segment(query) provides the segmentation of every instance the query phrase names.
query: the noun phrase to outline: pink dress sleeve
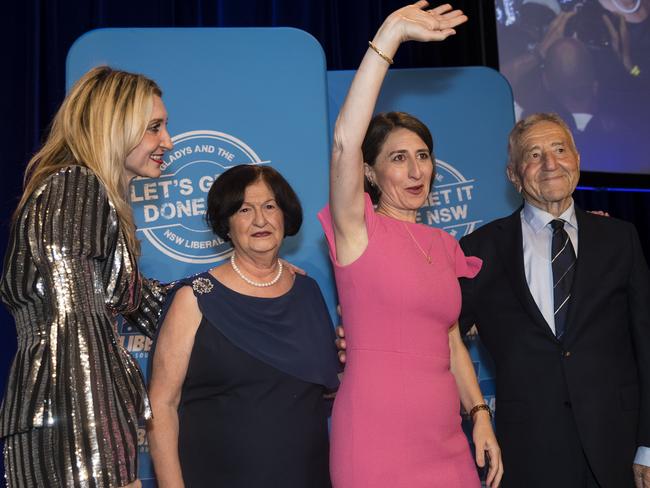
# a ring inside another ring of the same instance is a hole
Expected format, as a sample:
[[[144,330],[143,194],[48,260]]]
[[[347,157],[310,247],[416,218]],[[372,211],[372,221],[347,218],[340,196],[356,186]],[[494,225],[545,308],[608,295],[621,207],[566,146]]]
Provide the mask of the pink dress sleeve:
[[[480,258],[473,256],[466,256],[458,243],[456,243],[455,260],[456,277],[473,278],[480,272],[482,265],[482,261]]]
[[[457,240],[448,233],[443,231],[446,251],[451,262],[455,268],[456,276],[459,278],[473,278],[480,272],[482,265],[482,261],[480,258],[473,256],[465,256],[465,255]]]
[[[327,241],[329,250],[330,258],[333,264],[338,267],[341,266],[336,259],[336,248],[333,225],[330,209],[330,205],[328,203],[318,214],[318,218],[323,228]],[[364,193],[364,217],[369,241],[374,230],[376,222],[376,217],[373,204],[368,193]]]

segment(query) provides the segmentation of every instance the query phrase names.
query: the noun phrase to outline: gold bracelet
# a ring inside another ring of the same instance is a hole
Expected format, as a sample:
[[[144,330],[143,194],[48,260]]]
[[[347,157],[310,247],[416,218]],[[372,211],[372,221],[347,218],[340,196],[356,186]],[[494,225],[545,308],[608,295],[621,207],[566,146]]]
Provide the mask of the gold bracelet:
[[[371,41],[368,42],[369,47],[373,50],[383,59],[390,65],[393,65],[394,63],[393,59],[388,56]]]
[[[490,408],[487,404],[477,404],[471,409],[469,413],[469,417],[473,420],[474,414],[480,411],[484,410],[488,412],[490,418],[492,419],[492,412]]]

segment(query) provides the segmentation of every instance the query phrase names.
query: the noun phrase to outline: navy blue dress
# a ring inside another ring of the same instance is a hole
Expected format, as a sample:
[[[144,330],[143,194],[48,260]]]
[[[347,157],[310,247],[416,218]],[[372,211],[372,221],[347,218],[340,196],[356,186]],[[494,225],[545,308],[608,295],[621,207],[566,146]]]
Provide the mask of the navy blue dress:
[[[191,280],[203,318],[197,331],[179,406],[179,454],[185,483],[187,487],[268,488],[330,488],[328,461],[329,448],[327,424],[328,408],[322,394],[337,387],[338,364],[331,321],[316,281],[304,276],[296,276],[293,287],[279,298],[259,298],[240,294],[224,286],[207,272]]]

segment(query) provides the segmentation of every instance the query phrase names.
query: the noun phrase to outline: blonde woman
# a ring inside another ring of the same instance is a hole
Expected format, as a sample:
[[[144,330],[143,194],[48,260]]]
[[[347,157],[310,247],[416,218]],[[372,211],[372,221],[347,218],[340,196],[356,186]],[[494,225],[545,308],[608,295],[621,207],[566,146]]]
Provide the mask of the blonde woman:
[[[133,216],[127,198],[128,181],[135,176],[159,177],[164,153],[172,147],[161,90],[150,78],[101,66],[88,72],[74,85],[56,115],[45,143],[27,166],[24,192],[16,210],[0,286],[0,296],[15,318],[19,346],[12,365],[0,414],[0,436],[5,443],[4,456],[8,487],[102,487],[141,486],[137,478],[137,425],[139,416],[149,416],[148,400],[139,367],[117,341],[115,315],[122,314],[145,334],[152,335],[164,293],[157,283],[142,279],[136,261],[139,251]]]

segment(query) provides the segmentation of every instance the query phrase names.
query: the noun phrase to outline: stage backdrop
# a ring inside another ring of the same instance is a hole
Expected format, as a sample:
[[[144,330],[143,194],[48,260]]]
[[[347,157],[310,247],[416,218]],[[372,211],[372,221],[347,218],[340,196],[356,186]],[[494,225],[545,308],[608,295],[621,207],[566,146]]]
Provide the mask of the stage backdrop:
[[[241,163],[269,164],[281,171],[300,196],[305,216],[301,233],[287,240],[281,255],[304,269],[319,282],[332,313],[336,304],[335,291],[325,245],[315,214],[327,201],[329,135],[353,72],[326,72],[322,48],[310,35],[295,29],[277,28],[273,29],[108,29],[93,31],[80,38],[68,53],[67,88],[89,68],[102,64],[145,74],[159,82],[170,117],[169,129],[176,147],[165,156],[163,176],[158,179],[136,179],[131,186],[131,197],[143,253],[140,266],[144,274],[167,282],[217,265],[229,256],[229,247],[209,232],[204,220],[207,191],[216,177],[228,168]],[[510,212],[518,203],[505,180],[506,136],[513,122],[511,89],[498,73],[482,68],[390,71],[378,109],[408,111],[421,118],[433,130],[438,168],[437,183],[419,217],[422,223],[443,228],[459,238],[486,222]],[[146,371],[151,342],[126,324],[120,325],[123,343]],[[473,343],[472,353],[484,392],[493,405],[492,373]],[[141,425],[139,444],[141,456],[140,474],[145,486],[153,486],[153,476],[144,429]]]

